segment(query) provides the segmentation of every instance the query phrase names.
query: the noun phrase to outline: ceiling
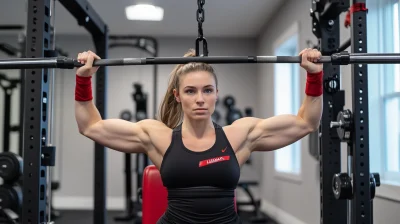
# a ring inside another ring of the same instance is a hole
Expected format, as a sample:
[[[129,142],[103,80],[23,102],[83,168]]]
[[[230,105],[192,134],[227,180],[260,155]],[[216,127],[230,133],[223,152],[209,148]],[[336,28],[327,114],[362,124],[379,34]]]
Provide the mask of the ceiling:
[[[147,35],[160,37],[165,36],[197,36],[197,30],[196,11],[198,6],[196,0],[87,0],[103,20],[107,24],[112,35],[121,35],[125,34],[136,35]],[[264,24],[284,1],[280,0],[206,0],[204,8],[205,10],[205,20],[203,26],[205,37],[256,37]],[[128,21],[125,17],[125,7],[137,3],[151,3],[164,8],[164,20],[160,22],[140,21]],[[7,0],[7,6],[0,7],[0,25],[11,24],[26,24],[27,12],[27,0]],[[59,2],[56,2],[55,19],[55,26],[56,34],[87,34],[86,30],[78,26],[76,20],[63,7]]]

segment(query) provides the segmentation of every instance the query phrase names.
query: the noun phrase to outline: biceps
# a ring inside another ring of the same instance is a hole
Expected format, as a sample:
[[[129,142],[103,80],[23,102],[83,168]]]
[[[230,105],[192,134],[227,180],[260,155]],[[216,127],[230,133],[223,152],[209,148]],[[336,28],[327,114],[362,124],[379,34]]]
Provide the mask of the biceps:
[[[137,123],[133,123],[119,119],[109,119],[100,121],[91,126],[84,134],[87,137],[102,145],[115,150],[128,153],[137,153],[144,152],[144,144],[145,134],[142,129]]]
[[[252,147],[254,151],[269,151],[279,149],[291,144],[299,140],[305,136],[310,133],[311,130],[306,123],[306,122],[299,117],[294,115],[281,115],[260,121],[257,125],[254,130],[253,142]]]

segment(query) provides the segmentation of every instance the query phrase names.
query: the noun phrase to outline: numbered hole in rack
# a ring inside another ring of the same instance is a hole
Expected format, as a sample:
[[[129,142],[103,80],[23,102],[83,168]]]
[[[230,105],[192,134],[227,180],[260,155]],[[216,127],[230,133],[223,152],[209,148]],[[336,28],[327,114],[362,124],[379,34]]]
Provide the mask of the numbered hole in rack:
[[[360,71],[359,74],[360,77],[364,76],[363,75],[362,71]]]
[[[32,108],[29,110],[33,112],[34,110],[34,108]]]
[[[363,84],[363,80],[359,80],[359,84]]]
[[[31,74],[34,75],[37,73],[34,71],[32,71]]]
[[[360,53],[363,49],[362,47],[359,47],[359,48]]]
[[[31,144],[30,149],[32,150],[34,148]]]
[[[31,140],[35,139],[34,138],[31,134],[30,139]]]
[[[33,12],[36,13],[37,13],[37,7],[35,6],[33,6]]]
[[[31,163],[29,163],[30,166],[34,166],[33,165],[32,161]]]
[[[30,120],[33,121],[34,119],[34,117],[30,117]]]
[[[363,114],[363,110],[360,110],[360,114]]]
[[[362,24],[360,22],[358,25],[359,28],[362,28]]]
[[[31,84],[34,84],[36,82],[33,80],[31,80]]]
[[[360,20],[358,21],[362,21],[362,17],[357,18]]]
[[[31,102],[34,102],[34,98],[31,98]]]
[[[364,66],[361,64],[358,65],[360,69],[361,68]]]
[[[360,123],[363,123],[363,118],[361,118],[360,121]]]
[[[362,39],[359,39],[359,43],[362,44],[363,43]]]
[[[362,31],[359,31],[359,32],[360,37],[363,33]]]
[[[32,177],[32,173],[29,173],[29,177]]]
[[[363,161],[362,163],[361,161],[360,166],[363,167],[364,165]]]
[[[363,157],[364,155],[364,153],[360,153],[360,156]]]
[[[362,182],[361,181],[360,186],[364,186],[364,182]]]
[[[360,95],[362,92],[363,94],[363,91],[361,87],[359,90]]]
[[[362,126],[360,126],[360,130],[364,130],[364,127]]]
[[[31,89],[31,92],[34,93],[36,91],[33,89]]]
[[[360,148],[364,148],[364,144],[360,144]]]
[[[363,212],[361,212],[361,217],[364,218],[365,217],[365,213]]]

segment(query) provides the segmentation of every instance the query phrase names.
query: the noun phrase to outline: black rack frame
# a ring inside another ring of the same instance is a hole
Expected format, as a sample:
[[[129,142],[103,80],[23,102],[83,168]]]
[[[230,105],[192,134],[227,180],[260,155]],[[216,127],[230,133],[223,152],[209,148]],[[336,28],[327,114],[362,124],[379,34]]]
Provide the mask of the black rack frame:
[[[42,160],[43,150],[47,143],[48,112],[47,101],[49,86],[48,77],[49,69],[26,69],[24,76],[24,97],[23,134],[23,152],[24,162],[23,181],[24,185],[23,190],[23,200],[22,223],[41,223],[46,221],[46,180],[47,172]],[[36,0],[34,1],[28,1],[28,11],[26,37],[26,58],[33,58],[46,57],[47,52],[51,51],[51,45],[50,0]],[[77,20],[80,26],[84,26],[91,35],[96,49],[96,53],[102,58],[107,58],[108,40],[108,28],[91,6],[86,0],[58,0]],[[106,151],[105,147],[95,143],[94,207],[93,222],[101,224],[106,222]],[[102,117],[106,117],[106,87],[107,67],[101,67],[96,74],[96,105]]]
[[[367,64],[352,64],[352,96],[353,128],[351,146],[348,153],[350,154],[352,162],[352,174],[350,174],[353,180],[353,197],[351,203],[351,215],[350,219],[352,223],[359,224],[368,224],[373,223],[372,214],[373,216],[370,180],[369,138],[369,131],[368,92],[368,68]],[[351,51],[355,53],[367,53],[367,11],[358,11],[351,14]],[[352,0],[352,4],[366,3],[366,0]]]
[[[338,65],[324,64],[324,92],[323,113],[319,133],[314,136],[319,136],[319,142],[321,218],[321,223],[326,224],[348,223],[363,224],[369,224],[373,223],[372,199],[370,190],[369,151],[368,101],[368,70],[366,64],[352,64],[352,73],[353,129],[350,144],[348,148],[348,158],[351,174],[353,191],[352,196],[347,202],[346,207],[346,200],[339,200],[335,199],[332,188],[333,175],[341,172],[341,141],[336,130],[330,127],[332,121],[336,120],[338,113],[344,109],[344,91],[340,90],[340,69]],[[312,0],[311,16],[313,17],[313,32],[319,40],[319,48],[323,55],[327,55],[343,50],[350,45],[348,40],[340,47],[340,32],[339,15],[350,7],[349,3],[355,4],[367,2],[363,0],[328,0],[316,2]],[[367,53],[367,24],[366,11],[358,11],[351,14],[351,53]]]

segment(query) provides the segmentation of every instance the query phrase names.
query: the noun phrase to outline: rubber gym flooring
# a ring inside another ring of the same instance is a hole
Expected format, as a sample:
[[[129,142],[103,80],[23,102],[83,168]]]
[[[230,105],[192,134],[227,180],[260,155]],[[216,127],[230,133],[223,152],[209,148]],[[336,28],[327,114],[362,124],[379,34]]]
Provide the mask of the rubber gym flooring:
[[[52,221],[57,224],[92,224],[93,222],[93,211],[69,211],[64,210],[60,211],[61,216],[58,218]],[[118,222],[114,220],[114,216],[118,216],[122,213],[121,212],[115,211],[108,211],[107,216],[107,223],[105,224],[122,224],[126,223],[135,224],[135,222],[134,221],[124,222]],[[249,224],[252,222],[247,221],[248,214],[244,213],[240,215],[243,221],[243,224]],[[270,222],[265,222],[263,223],[270,224],[279,224],[279,223],[272,221],[268,221]],[[253,222],[256,223],[262,223],[260,222]]]

